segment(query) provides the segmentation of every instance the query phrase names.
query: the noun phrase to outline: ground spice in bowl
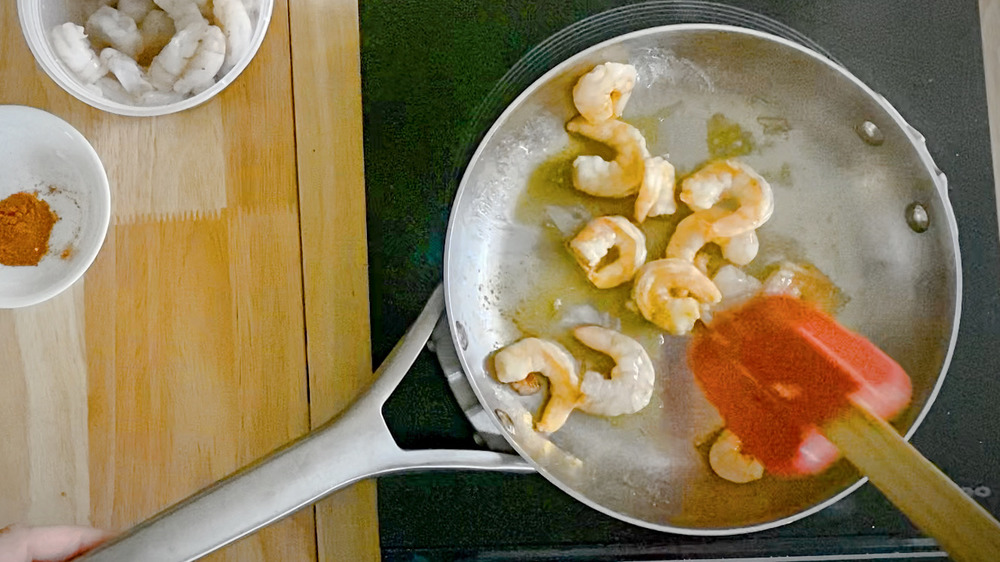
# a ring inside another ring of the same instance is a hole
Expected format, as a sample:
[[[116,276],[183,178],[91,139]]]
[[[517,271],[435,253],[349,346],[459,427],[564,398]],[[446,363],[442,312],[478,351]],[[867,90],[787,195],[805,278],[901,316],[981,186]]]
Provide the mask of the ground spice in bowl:
[[[22,192],[13,194],[0,202],[0,264],[11,266],[35,266],[48,251],[48,242],[54,224],[59,218],[52,212],[47,202],[30,193]]]

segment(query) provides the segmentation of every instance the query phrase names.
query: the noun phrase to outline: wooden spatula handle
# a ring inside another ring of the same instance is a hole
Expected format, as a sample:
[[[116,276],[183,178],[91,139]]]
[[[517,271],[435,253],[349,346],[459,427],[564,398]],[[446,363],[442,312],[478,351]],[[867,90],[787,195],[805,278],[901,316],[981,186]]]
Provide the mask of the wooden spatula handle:
[[[950,479],[901,437],[891,425],[855,405],[847,412],[824,426],[823,432],[863,474],[920,529],[937,540],[956,562],[1000,562],[1000,524],[983,508],[966,494]]]

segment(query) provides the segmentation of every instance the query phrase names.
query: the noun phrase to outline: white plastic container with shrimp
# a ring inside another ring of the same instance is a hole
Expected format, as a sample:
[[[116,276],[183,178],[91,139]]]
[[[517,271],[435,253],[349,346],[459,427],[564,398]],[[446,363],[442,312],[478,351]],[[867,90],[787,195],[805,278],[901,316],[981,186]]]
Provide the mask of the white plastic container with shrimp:
[[[87,83],[58,56],[52,32],[55,27],[69,22],[85,27],[88,7],[114,2],[81,2],[77,0],[17,0],[17,6],[22,32],[38,64],[59,86],[78,99],[96,108],[113,113],[131,116],[153,116],[174,113],[199,105],[210,99],[231,84],[249,64],[260,47],[269,24],[274,4],[274,0],[242,0],[250,20],[249,45],[238,59],[231,61],[231,67],[221,73],[210,86],[196,88],[193,93],[162,95],[152,91],[143,103],[132,98],[111,74],[101,79],[102,83]],[[95,50],[96,55],[100,55],[100,50]]]

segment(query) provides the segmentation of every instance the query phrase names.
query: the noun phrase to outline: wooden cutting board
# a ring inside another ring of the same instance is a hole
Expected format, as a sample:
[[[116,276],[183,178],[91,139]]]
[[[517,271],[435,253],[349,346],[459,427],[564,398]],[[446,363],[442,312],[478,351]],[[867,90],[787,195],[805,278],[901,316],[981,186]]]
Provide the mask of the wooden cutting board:
[[[15,1],[0,2],[0,103],[35,106],[62,117],[88,137],[104,163],[112,186],[112,222],[104,247],[83,281],[55,299],[34,307],[0,313],[0,524],[88,524],[117,530],[131,526],[327,420],[346,405],[371,378],[362,146],[358,14],[355,0],[278,0],[262,50],[238,80],[210,102],[179,114],[154,118],[124,118],[95,110],[65,93],[38,68],[19,30]],[[374,485],[366,482],[216,553],[214,560],[358,560],[379,558]]]

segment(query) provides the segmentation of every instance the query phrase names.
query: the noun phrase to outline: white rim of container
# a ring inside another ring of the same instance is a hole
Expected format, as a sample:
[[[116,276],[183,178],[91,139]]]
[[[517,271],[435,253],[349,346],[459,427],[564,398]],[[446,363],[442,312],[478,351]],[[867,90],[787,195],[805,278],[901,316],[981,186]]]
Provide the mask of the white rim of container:
[[[49,34],[50,30],[43,29],[40,11],[40,0],[17,0],[18,15],[23,35],[36,61],[51,79],[66,91],[84,103],[101,110],[120,115],[142,117],[165,115],[183,111],[206,102],[234,82],[254,58],[262,43],[270,22],[274,5],[274,0],[268,0],[262,3],[259,21],[253,35],[249,51],[235,66],[210,88],[196,95],[171,104],[155,106],[127,105],[96,96],[81,85],[79,80],[64,65],[52,49]]]
[[[88,159],[100,173],[100,185],[96,186],[91,196],[101,203],[100,207],[105,211],[97,218],[97,228],[101,229],[98,242],[92,247],[79,250],[75,265],[68,275],[60,282],[52,284],[47,290],[41,291],[29,297],[21,298],[0,297],[0,309],[8,309],[21,308],[42,303],[60,294],[79,281],[92,265],[104,244],[110,224],[111,212],[111,200],[110,185],[105,167],[98,154],[86,137],[71,124],[50,112],[29,106],[17,105],[0,105],[0,110],[21,111],[28,113],[36,113],[39,119],[62,124],[72,139],[83,146]]]

